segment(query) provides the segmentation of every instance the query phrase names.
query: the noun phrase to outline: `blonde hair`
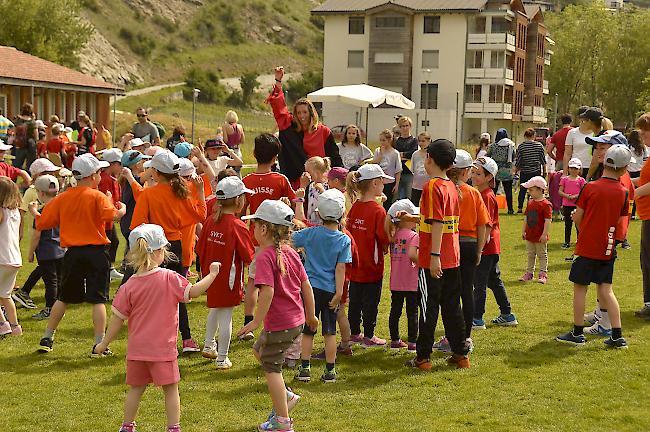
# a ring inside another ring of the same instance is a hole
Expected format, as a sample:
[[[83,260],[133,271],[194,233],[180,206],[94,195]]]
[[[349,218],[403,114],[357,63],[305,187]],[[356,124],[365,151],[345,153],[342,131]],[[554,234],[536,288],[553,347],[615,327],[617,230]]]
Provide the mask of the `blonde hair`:
[[[158,251],[149,252],[149,246],[147,242],[144,238],[138,238],[134,247],[130,247],[127,257],[127,264],[138,271],[148,271],[154,269],[156,265],[153,260],[153,254]],[[177,262],[178,258],[165,247],[161,250],[164,255],[164,262]]]
[[[430,133],[426,131],[424,131],[418,134],[418,139],[422,138],[426,138],[430,140],[430,142],[432,138]]]
[[[305,98],[301,98],[294,104],[293,114],[296,132],[313,132],[317,129],[319,122],[319,117],[317,111],[312,103],[309,99]],[[302,128],[302,126],[298,120],[297,109],[299,105],[306,105],[310,116],[310,121],[309,130],[305,131]]]
[[[308,159],[305,163],[305,167],[309,166],[318,171],[324,173],[330,170],[330,163],[329,158],[324,158],[319,156],[315,156]]]
[[[217,199],[214,204],[213,209],[213,217],[216,222],[220,222],[225,209],[233,209],[236,211],[242,210],[244,203],[244,196],[243,194],[236,197],[225,199]]]
[[[21,204],[21,198],[20,191],[16,183],[15,183],[9,178],[4,176],[0,176],[0,208],[15,209],[19,208]]]
[[[467,169],[469,168],[455,168],[451,167],[447,172],[447,175],[450,180],[455,184],[458,192],[458,197],[460,202],[462,199],[462,192],[460,188],[460,175],[463,170]]]
[[[403,116],[398,119],[397,124],[400,125],[405,124],[403,123],[408,123],[408,125],[412,127],[412,119],[406,116]]]
[[[379,133],[380,138],[382,136],[386,138],[390,141],[392,142],[394,137],[393,133],[390,129],[386,129]]]
[[[239,122],[238,117],[238,116],[236,112],[232,110],[228,110],[225,116],[225,121],[230,124]]]
[[[359,181],[361,174],[357,171],[352,171],[347,174],[346,180],[346,191],[352,203],[356,202],[361,196],[363,194],[369,190],[372,184],[373,179]]]
[[[286,267],[283,256],[282,246],[288,245],[291,237],[291,227],[283,225],[275,224],[259,219],[254,222],[259,225],[266,227],[267,231],[271,237],[276,249],[277,263],[281,275],[285,276],[287,273]]]
[[[57,124],[56,124],[52,126],[51,130],[52,136],[57,136],[61,134],[61,127]]]
[[[613,122],[608,118],[607,117],[603,117],[601,121],[601,126],[602,130],[613,130],[614,128]]]

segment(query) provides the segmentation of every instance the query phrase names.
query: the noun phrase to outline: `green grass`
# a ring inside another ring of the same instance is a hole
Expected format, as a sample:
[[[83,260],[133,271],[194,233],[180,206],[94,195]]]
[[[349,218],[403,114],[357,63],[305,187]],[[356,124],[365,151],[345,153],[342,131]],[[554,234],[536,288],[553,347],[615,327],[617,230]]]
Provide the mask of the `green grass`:
[[[340,359],[338,383],[327,385],[316,382],[305,384],[293,382],[293,371],[285,371],[285,379],[303,398],[293,414],[298,431],[312,431],[455,430],[485,431],[600,430],[635,431],[650,429],[647,405],[650,345],[650,324],[632,316],[641,303],[641,278],[638,255],[640,222],[632,222],[630,230],[631,251],[621,251],[616,267],[615,290],[621,304],[624,334],[631,345],[627,351],[606,351],[600,338],[591,338],[585,347],[578,349],[556,343],[552,338],[570,328],[572,289],[567,279],[570,263],[564,261],[567,252],[560,249],[563,223],[553,222],[548,285],[516,282],[525,267],[525,244],[520,239],[521,216],[502,216],[502,272],[513,307],[521,325],[515,328],[491,328],[473,333],[476,349],[471,358],[472,368],[461,372],[448,367],[442,357],[435,358],[431,374],[410,370],[402,365],[409,355],[357,348],[353,357]],[[114,431],[121,422],[124,396],[126,331],[111,345],[116,357],[93,361],[86,356],[92,344],[90,309],[83,305],[70,308],[57,333],[54,352],[44,355],[34,352],[46,323],[30,320],[31,311],[18,310],[25,335],[0,340],[0,378],[7,400],[3,418],[4,430],[17,432],[40,430],[63,431],[77,430]],[[180,357],[182,422],[185,431],[253,431],[271,408],[263,376],[250,351],[251,343],[232,342],[230,356],[235,366],[230,371],[216,371],[212,363],[197,355]],[[137,419],[142,431],[162,430],[165,424],[162,391],[152,388],[145,394]],[[194,338],[201,342],[207,313],[204,297],[188,305]],[[389,294],[386,275],[377,331],[380,336],[388,337]],[[486,320],[499,313],[492,296],[488,293]],[[42,282],[32,291],[38,305],[44,304]],[[234,329],[242,326],[243,310],[240,306],[235,312]],[[25,280],[33,265],[26,263],[19,275],[19,284]],[[313,374],[319,376],[324,364],[315,361]],[[588,306],[595,305],[594,291],[590,289]],[[318,349],[322,347],[322,338],[316,337]],[[406,331],[405,316],[400,329]]]

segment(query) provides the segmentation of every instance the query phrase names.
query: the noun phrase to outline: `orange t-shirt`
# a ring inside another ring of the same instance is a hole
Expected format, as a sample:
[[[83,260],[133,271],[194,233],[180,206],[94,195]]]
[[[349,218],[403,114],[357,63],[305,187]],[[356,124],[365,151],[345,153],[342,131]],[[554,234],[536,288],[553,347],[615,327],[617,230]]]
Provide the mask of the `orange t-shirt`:
[[[490,219],[487,209],[479,191],[473,187],[465,183],[460,186],[460,190],[462,197],[460,201],[459,234],[462,237],[467,237],[478,238],[477,227],[488,224]]]
[[[636,199],[637,213],[641,220],[650,220],[650,195],[645,195],[647,196],[640,197]],[[650,163],[645,163],[641,171],[638,183],[638,187],[650,182]]]
[[[117,211],[109,198],[96,189],[81,186],[77,186],[66,190],[44,206],[41,216],[36,218],[36,229],[41,231],[60,226],[60,241],[61,247],[67,247],[110,244],[105,232],[105,223],[112,221]]]
[[[203,180],[204,184],[204,196],[207,197],[213,194],[212,186],[209,177],[206,173],[204,173],[200,175]]]
[[[143,223],[151,223],[160,225],[164,231],[168,241],[182,240],[181,229],[188,226],[206,220],[206,206],[204,201],[192,196],[185,199],[177,197],[168,183],[160,183],[152,187],[145,188],[136,199],[136,203],[130,227],[131,231]]]
[[[196,229],[197,223],[192,224],[181,228],[181,240],[182,252],[181,263],[183,267],[190,267],[195,258],[194,249],[196,241]],[[191,196],[195,203],[199,202],[197,196],[196,188],[193,183],[188,182]]]
[[[442,239],[440,247],[440,260],[442,269],[449,269],[459,267],[460,263],[460,256],[459,233],[458,227],[460,206],[456,186],[452,181],[436,177],[428,181],[424,186],[420,204],[419,244],[418,255],[418,267],[428,269],[430,265],[433,239],[431,234],[433,222],[443,224],[442,233]]]

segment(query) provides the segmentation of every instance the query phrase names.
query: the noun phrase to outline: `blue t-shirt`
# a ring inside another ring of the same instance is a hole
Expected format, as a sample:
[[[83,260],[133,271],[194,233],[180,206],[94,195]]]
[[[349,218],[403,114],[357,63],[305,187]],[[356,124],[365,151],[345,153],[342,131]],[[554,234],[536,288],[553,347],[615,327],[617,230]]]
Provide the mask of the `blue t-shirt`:
[[[295,247],[301,247],[305,249],[306,257],[305,269],[311,284],[315,288],[332,293],[336,291],[335,271],[337,263],[351,263],[352,261],[350,238],[342,232],[329,229],[323,226],[314,226],[294,233],[292,239]]]
[[[120,225],[121,231],[124,237],[128,238],[131,229],[129,229],[134,211],[135,209],[136,201],[134,197],[132,189],[128,182],[122,186],[122,202],[126,208],[126,212],[124,216],[120,219]],[[134,176],[135,180],[140,184],[140,179],[138,176]]]
[[[54,260],[63,258],[65,254],[66,250],[60,247],[60,238],[59,227],[57,226],[53,228],[41,231],[39,242],[35,251],[35,254],[38,261]],[[35,230],[35,221],[32,226]],[[42,212],[42,207],[38,210]]]

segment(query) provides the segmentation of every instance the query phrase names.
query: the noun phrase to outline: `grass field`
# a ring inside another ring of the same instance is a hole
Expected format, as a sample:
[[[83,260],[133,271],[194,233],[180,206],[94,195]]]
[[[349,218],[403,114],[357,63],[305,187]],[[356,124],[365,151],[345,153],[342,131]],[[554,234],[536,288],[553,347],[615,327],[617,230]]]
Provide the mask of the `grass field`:
[[[298,431],[413,431],[432,430],[567,431],[582,430],[633,431],[650,430],[648,411],[649,387],[650,324],[634,317],[633,312],[640,307],[642,289],[638,254],[640,222],[633,222],[629,233],[633,249],[619,253],[614,284],[621,304],[624,334],[628,339],[630,350],[606,351],[600,338],[590,338],[587,346],[578,349],[558,344],[552,338],[570,328],[572,290],[567,280],[570,263],[563,261],[567,253],[560,249],[562,223],[553,223],[548,285],[516,282],[525,267],[525,244],[520,239],[521,216],[502,216],[502,272],[520,326],[513,328],[489,328],[472,334],[476,345],[470,370],[459,371],[448,367],[443,357],[435,358],[433,372],[413,371],[402,365],[409,355],[357,348],[352,358],[340,358],[338,383],[326,385],[319,382],[304,384],[293,382],[293,371],[285,370],[285,379],[303,398],[293,413]],[[121,421],[124,396],[126,332],[111,346],[116,356],[96,361],[87,357],[92,344],[90,308],[79,306],[70,308],[57,333],[53,353],[43,355],[35,352],[46,323],[31,320],[32,311],[18,310],[25,335],[0,340],[0,382],[7,400],[2,422],[5,431],[116,431]],[[271,408],[263,376],[250,352],[251,342],[232,342],[230,357],[235,366],[229,371],[216,371],[212,363],[197,354],[180,358],[182,422],[185,431],[253,431]],[[138,418],[141,431],[164,431],[165,422],[162,392],[152,388],[145,394]],[[189,304],[190,320],[194,337],[202,343],[206,314],[205,297]],[[377,332],[381,336],[388,337],[389,290],[385,282]],[[492,296],[488,293],[486,320],[499,313]],[[33,290],[33,296],[40,306],[44,303],[42,283]],[[242,326],[243,308],[236,309],[234,328]],[[32,266],[26,263],[19,275],[19,284],[25,280]],[[324,365],[314,362],[314,375],[319,376]],[[595,304],[593,289],[589,294],[589,305]],[[316,337],[317,348],[322,347],[322,338]],[[405,316],[400,327],[406,332]]]

